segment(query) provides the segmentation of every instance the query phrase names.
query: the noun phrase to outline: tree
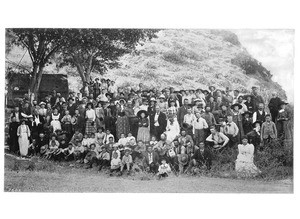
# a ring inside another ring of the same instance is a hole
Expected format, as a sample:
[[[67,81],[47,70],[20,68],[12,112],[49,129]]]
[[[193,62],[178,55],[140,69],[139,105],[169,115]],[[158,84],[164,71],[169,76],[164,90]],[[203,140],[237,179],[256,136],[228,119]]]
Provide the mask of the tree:
[[[155,37],[158,30],[150,29],[73,29],[67,33],[68,39],[62,50],[63,61],[62,65],[70,65],[76,68],[83,82],[83,88],[85,88],[90,81],[91,72],[95,72],[102,74],[109,68],[119,67],[119,58],[125,54],[134,51],[137,45],[148,39],[150,40]]]
[[[12,29],[7,30],[10,34],[14,35],[12,42],[13,45],[21,46],[27,50],[30,56],[32,63],[32,68],[30,72],[30,81],[29,88],[28,92],[31,97],[37,98],[44,67],[49,63],[50,59],[62,46],[65,42],[65,33],[70,29],[43,29],[39,28],[29,29],[17,29]]]

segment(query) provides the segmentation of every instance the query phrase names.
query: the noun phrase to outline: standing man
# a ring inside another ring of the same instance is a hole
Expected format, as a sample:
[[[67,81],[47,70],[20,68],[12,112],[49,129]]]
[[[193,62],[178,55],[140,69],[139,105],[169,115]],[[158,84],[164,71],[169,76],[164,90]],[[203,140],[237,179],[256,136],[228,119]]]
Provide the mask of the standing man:
[[[156,109],[156,112],[154,118],[154,133],[157,139],[158,140],[159,140],[161,135],[166,129],[167,123],[167,119],[165,114],[160,111],[160,107],[157,105],[155,109]]]
[[[251,94],[254,107],[253,111],[254,109],[254,111],[258,110],[260,102],[261,103],[265,104],[264,103],[264,101],[261,95],[258,94],[258,87],[254,86],[252,88],[252,92]]]
[[[272,92],[272,97],[269,102],[268,106],[270,111],[270,113],[272,117],[272,120],[275,124],[278,114],[278,112],[280,108],[281,99],[278,97],[276,92]]]
[[[183,106],[182,106],[178,109],[177,116],[177,120],[180,126],[181,127],[182,127],[184,119],[184,116],[188,113],[187,109],[188,111],[188,100],[186,97],[184,100]]]
[[[253,114],[253,123],[257,121],[260,121],[262,124],[265,120],[265,118],[266,114],[264,109],[264,105],[263,103],[259,103],[258,108]]]

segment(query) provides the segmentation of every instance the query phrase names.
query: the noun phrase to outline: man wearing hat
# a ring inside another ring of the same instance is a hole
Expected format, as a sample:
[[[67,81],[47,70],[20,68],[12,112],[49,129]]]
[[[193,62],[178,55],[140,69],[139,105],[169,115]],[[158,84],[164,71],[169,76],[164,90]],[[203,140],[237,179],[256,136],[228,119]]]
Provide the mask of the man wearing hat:
[[[180,126],[181,127],[182,127],[184,119],[184,117],[188,112],[187,113],[188,109],[188,99],[185,98],[184,101],[183,106],[182,106],[178,109],[177,116],[177,120]]]
[[[148,145],[147,148],[146,152],[143,153],[143,158],[144,156],[143,163],[145,170],[153,173],[157,173],[158,169],[159,161],[159,156],[153,149],[151,145]]]
[[[154,117],[153,123],[154,131],[156,137],[159,141],[161,135],[166,129],[167,124],[167,120],[166,116],[162,111],[161,113],[161,109],[157,104],[156,109],[156,111]]]
[[[265,104],[264,103],[264,101],[261,95],[258,94],[258,87],[254,86],[252,88],[252,94],[251,92],[252,100],[254,105],[254,109],[253,109],[254,111],[258,110],[260,102],[261,103]]]
[[[246,135],[253,130],[252,119],[252,113],[248,111],[247,111],[242,114],[243,118],[242,119],[242,123],[245,136]]]
[[[206,148],[205,147],[204,142],[200,142],[199,145],[199,149],[197,149],[191,158],[189,165],[185,173],[189,173],[192,169],[193,167],[197,167],[197,166],[201,167],[205,167],[208,170],[210,170],[212,163],[212,155],[210,151]]]
[[[273,91],[275,92],[272,92],[272,97],[269,102],[268,107],[270,111],[272,117],[272,121],[275,123],[276,123],[277,115],[278,117],[278,112],[280,109],[280,105],[282,101],[281,100],[277,95],[277,92]]]

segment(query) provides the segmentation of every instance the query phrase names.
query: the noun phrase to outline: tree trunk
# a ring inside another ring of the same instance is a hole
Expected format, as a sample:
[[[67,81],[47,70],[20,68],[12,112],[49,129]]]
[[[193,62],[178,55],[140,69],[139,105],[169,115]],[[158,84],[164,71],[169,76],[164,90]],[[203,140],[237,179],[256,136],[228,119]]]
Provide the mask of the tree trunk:
[[[42,77],[44,65],[43,63],[39,64],[34,64],[34,67],[31,75],[30,82],[29,90],[28,92],[31,102],[35,99],[36,100],[38,100],[39,94],[39,89]]]

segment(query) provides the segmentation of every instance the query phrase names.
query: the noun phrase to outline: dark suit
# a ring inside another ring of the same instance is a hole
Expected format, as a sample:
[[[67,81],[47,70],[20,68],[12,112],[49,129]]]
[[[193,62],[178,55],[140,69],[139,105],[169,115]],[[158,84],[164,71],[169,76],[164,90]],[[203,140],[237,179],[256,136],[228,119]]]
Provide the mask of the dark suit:
[[[156,136],[157,140],[160,140],[160,137],[162,133],[166,130],[167,122],[167,118],[165,114],[161,112],[160,111],[158,118],[158,122],[159,126],[155,126],[155,121],[153,121],[154,125],[153,123],[154,129],[154,135]],[[155,116],[154,117],[155,119]]]
[[[200,149],[197,149],[194,154],[191,158],[188,169],[185,171],[189,172],[194,165],[193,163],[193,159],[195,159],[197,163],[196,165],[202,166],[204,165],[206,166],[208,170],[210,170],[212,163],[212,157],[211,153],[208,149],[204,149],[203,153],[200,152]]]
[[[182,124],[184,120],[184,117],[187,113],[187,106],[183,106],[179,108],[177,114],[177,120],[180,126],[181,128],[182,126]]]
[[[158,169],[159,163],[159,157],[157,153],[153,151],[151,152],[152,156],[152,161],[153,161],[150,165],[149,162],[149,154],[151,154],[147,151],[143,153],[143,165],[145,168],[149,167],[151,172],[155,172],[156,173]]]

